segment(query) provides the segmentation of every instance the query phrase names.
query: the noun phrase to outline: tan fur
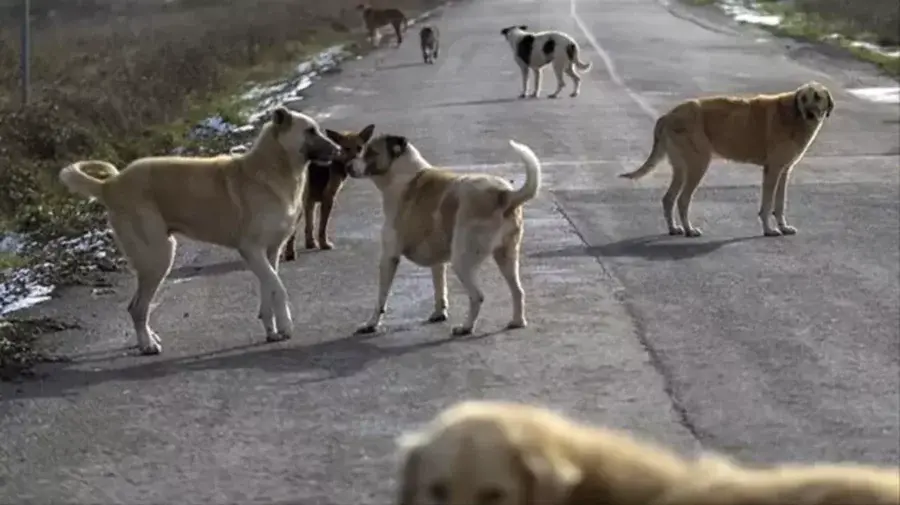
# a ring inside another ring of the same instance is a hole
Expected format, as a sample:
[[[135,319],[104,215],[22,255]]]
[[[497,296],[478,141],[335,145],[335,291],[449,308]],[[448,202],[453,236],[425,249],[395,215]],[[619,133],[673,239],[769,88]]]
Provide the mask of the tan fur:
[[[403,136],[383,135],[371,141],[351,165],[350,175],[354,177],[370,177],[381,192],[385,219],[382,234],[377,303],[372,318],[357,331],[364,333],[374,332],[380,325],[389,292],[400,258],[405,257],[417,265],[431,268],[434,288],[434,310],[428,322],[447,321],[446,266],[450,264],[469,295],[469,310],[465,323],[452,329],[453,335],[464,335],[472,332],[483,301],[483,294],[475,280],[477,268],[488,256],[492,255],[509,287],[513,301],[513,317],[507,328],[526,327],[524,294],[519,277],[519,255],[523,229],[522,205],[537,195],[540,184],[540,162],[529,147],[509,141],[525,162],[527,174],[524,186],[516,191],[505,179],[490,175],[461,175],[432,167]]]
[[[394,30],[397,41],[397,48],[401,45],[403,40],[402,33],[408,29],[408,19],[402,11],[396,8],[377,9],[359,3],[357,10],[361,11],[366,31],[371,44],[376,45],[377,29],[385,25],[390,24]]]
[[[342,188],[347,177],[347,165],[362,149],[374,131],[374,125],[370,124],[359,132],[346,131],[342,132],[326,129],[327,137],[341,147],[342,153],[329,163],[323,165],[310,163],[307,169],[307,181],[303,195],[303,211],[300,217],[305,217],[305,248],[312,249],[318,247],[324,250],[333,249],[333,244],[328,237],[327,230],[332,211],[338,194]],[[296,229],[290,236],[284,248],[282,259],[286,261],[296,260]],[[317,239],[313,232],[317,207],[318,216]]]
[[[830,116],[834,106],[833,96],[823,84],[811,81],[790,92],[746,98],[720,96],[689,100],[679,104],[658,119],[654,129],[654,139],[651,153],[641,168],[619,176],[636,180],[648,174],[667,156],[673,169],[671,183],[662,200],[665,221],[671,235],[701,236],[701,231],[692,225],[689,218],[689,209],[693,196],[714,156],[737,162],[763,166],[763,176],[759,217],[766,236],[794,235],[798,230],[789,225],[786,218],[787,185],[790,172],[815,139],[826,118]],[[672,210],[677,200],[681,227],[675,224]],[[777,229],[771,227],[770,218],[774,214]]]
[[[763,470],[748,469],[719,456],[711,455],[689,460],[662,446],[632,436],[626,432],[582,423],[545,408],[525,404],[497,401],[462,401],[442,411],[424,429],[402,435],[399,441],[402,457],[396,504],[402,505],[441,504],[456,505],[642,505],[897,505],[900,498],[900,469],[850,465],[785,465]]]
[[[59,180],[72,191],[98,200],[107,208],[110,224],[119,246],[137,274],[137,289],[128,306],[141,353],[156,354],[162,350],[160,338],[148,325],[150,306],[172,265],[176,244],[173,234],[178,233],[196,240],[236,249],[260,282],[260,306],[259,313],[269,342],[290,338],[293,325],[286,291],[278,274],[279,253],[300,213],[301,194],[306,183],[305,168],[309,159],[329,159],[339,153],[339,147],[326,138],[312,118],[280,107],[273,112],[272,120],[266,123],[249,151],[238,156],[198,157],[149,157],[136,160],[121,171],[109,163],[101,161],[80,161],[62,169]],[[94,170],[104,171],[108,177],[102,180],[85,173]]]

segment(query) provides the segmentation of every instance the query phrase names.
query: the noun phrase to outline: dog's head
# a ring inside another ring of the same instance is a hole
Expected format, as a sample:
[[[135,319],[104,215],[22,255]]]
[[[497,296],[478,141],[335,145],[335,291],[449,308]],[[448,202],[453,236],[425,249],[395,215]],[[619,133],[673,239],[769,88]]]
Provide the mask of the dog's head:
[[[834,108],[834,103],[833,98],[829,90],[823,85],[815,81],[810,81],[797,88],[794,94],[794,105],[799,115],[803,118],[809,121],[821,121],[830,116]]]
[[[540,433],[534,434],[532,412],[521,409],[517,406],[491,402],[463,402],[443,412],[422,432],[404,435],[400,441],[404,456],[399,484],[398,505],[561,505],[582,478],[582,471],[563,455],[551,441],[541,440]]]
[[[325,130],[326,136],[341,148],[341,152],[329,163],[313,163],[319,165],[329,166],[333,171],[342,176],[348,175],[351,162],[355,158],[361,153],[367,142],[371,139],[375,126],[374,124],[370,124],[358,132],[340,132],[329,129]]]
[[[528,25],[512,25],[514,26],[509,26],[502,29],[501,33],[505,38],[509,39],[510,35],[520,33],[528,30]]]
[[[328,163],[341,153],[341,147],[326,136],[316,121],[307,115],[290,110],[280,105],[272,113],[271,119],[272,129],[275,138],[286,152],[291,156],[299,154],[304,160],[319,163]]]
[[[388,177],[393,174],[406,170],[415,171],[421,166],[421,157],[415,148],[406,137],[389,134],[383,134],[369,141],[364,148],[353,160],[349,168],[349,175],[354,178],[379,177]]]

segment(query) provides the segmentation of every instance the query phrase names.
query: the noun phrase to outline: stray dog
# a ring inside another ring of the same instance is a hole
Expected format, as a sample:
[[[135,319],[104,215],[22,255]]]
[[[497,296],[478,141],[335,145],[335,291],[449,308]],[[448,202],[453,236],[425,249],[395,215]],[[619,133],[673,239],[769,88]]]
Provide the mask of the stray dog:
[[[402,458],[396,504],[405,505],[440,503],[446,505],[496,504],[502,505],[897,505],[900,498],[900,469],[853,465],[776,466],[768,469],[746,469],[720,456],[708,455],[688,460],[660,445],[631,436],[627,432],[581,423],[545,408],[525,404],[496,401],[462,401],[442,411],[421,431],[404,433],[398,440]]]
[[[569,97],[579,96],[582,78],[575,70],[576,66],[579,70],[588,71],[592,67],[592,62],[583,62],[579,59],[580,47],[572,37],[560,31],[529,32],[527,25],[504,27],[501,32],[515,53],[516,61],[520,68],[522,77],[522,91],[518,98],[537,97],[541,89],[542,68],[551,62],[557,81],[557,90],[547,98],[557,98],[565,85],[563,74],[567,74],[573,80],[574,88]],[[529,68],[534,75],[534,90],[531,96],[527,94]]]
[[[305,218],[305,247],[310,250],[318,247],[325,251],[333,248],[333,243],[328,239],[327,230],[330,216],[337,196],[347,177],[347,166],[362,149],[371,137],[375,126],[370,124],[358,132],[339,132],[329,129],[325,130],[327,137],[341,147],[341,155],[327,163],[310,162],[307,171],[307,182],[303,196],[304,205],[302,214]],[[283,252],[283,261],[292,261],[296,259],[295,243],[296,229],[290,236]],[[319,208],[318,225],[318,244],[313,232],[313,224],[317,203]]]
[[[378,9],[362,4],[358,4],[356,9],[362,12],[364,23],[370,42],[373,46],[377,44],[376,40],[378,28],[384,25],[389,24],[393,27],[397,41],[397,47],[401,46],[403,39],[401,29],[405,32],[408,27],[408,19],[402,11],[396,8]]]
[[[278,273],[279,255],[297,220],[306,179],[306,166],[309,161],[328,162],[340,153],[340,147],[324,135],[316,121],[305,115],[278,106],[248,152],[236,156],[200,157],[148,157],[134,161],[121,171],[106,161],[80,161],[61,169],[59,179],[70,191],[99,200],[106,208],[116,241],[137,275],[137,288],[128,306],[136,334],[138,346],[142,354],[159,354],[162,350],[160,337],[148,326],[150,306],[172,265],[176,248],[175,232],[200,241],[236,249],[258,279],[260,286],[259,314],[269,342],[290,339],[293,327],[287,293]],[[108,177],[102,180],[86,173],[85,169],[104,172]]]
[[[419,35],[420,37],[420,45],[424,62],[427,64],[433,64],[439,53],[439,32],[437,28],[430,25],[426,25],[420,29]]]
[[[833,94],[823,85],[812,80],[791,91],[773,95],[760,95],[749,98],[718,96],[689,100],[677,105],[658,119],[654,127],[652,152],[641,167],[620,177],[638,179],[648,174],[667,156],[673,169],[671,182],[662,200],[664,217],[670,235],[701,236],[701,231],[692,225],[688,215],[692,199],[714,156],[741,163],[757,164],[763,167],[759,216],[765,236],[794,235],[798,229],[789,225],[785,216],[788,178],[792,169],[805,153],[834,109]],[[673,213],[676,198],[682,227],[675,224]],[[775,217],[777,229],[770,227],[770,215]]]
[[[373,315],[356,333],[371,333],[377,331],[385,310],[386,302],[400,259],[404,257],[416,264],[431,269],[434,291],[434,310],[428,320],[432,323],[448,320],[446,276],[446,267],[449,262],[469,296],[469,310],[465,323],[452,329],[453,336],[467,335],[472,332],[484,298],[475,280],[477,268],[491,254],[512,293],[513,315],[507,329],[526,327],[524,292],[519,277],[519,255],[524,226],[522,205],[537,196],[541,181],[540,161],[530,148],[512,140],[510,144],[526,164],[525,184],[517,190],[506,180],[492,175],[462,175],[432,167],[405,136],[382,135],[371,140],[351,165],[350,176],[356,178],[370,177],[381,193],[385,218],[381,234],[381,255],[379,265],[378,298]]]

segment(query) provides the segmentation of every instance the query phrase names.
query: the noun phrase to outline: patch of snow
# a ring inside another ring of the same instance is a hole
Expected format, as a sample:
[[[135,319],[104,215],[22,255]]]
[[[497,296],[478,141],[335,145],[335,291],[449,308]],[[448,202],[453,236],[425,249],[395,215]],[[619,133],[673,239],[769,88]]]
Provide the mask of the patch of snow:
[[[725,0],[720,4],[720,8],[727,14],[737,21],[742,23],[767,26],[777,26],[781,24],[782,20],[782,16],[767,14],[755,7],[755,3],[746,4],[738,0]]]
[[[26,241],[25,237],[20,234],[12,233],[8,233],[0,236],[0,253],[12,253],[14,254],[20,252],[25,245]]]
[[[873,102],[884,103],[900,103],[900,87],[873,87],[871,88],[865,88],[847,89],[848,92],[859,98]]]

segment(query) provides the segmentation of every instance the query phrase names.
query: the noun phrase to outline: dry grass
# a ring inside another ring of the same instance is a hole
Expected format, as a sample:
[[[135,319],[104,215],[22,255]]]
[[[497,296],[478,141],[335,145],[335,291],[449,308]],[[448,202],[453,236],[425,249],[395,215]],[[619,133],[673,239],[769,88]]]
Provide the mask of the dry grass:
[[[83,281],[85,265],[99,260],[55,252],[60,241],[105,226],[103,207],[69,194],[56,179],[60,167],[81,158],[103,158],[121,166],[140,156],[165,154],[186,142],[185,135],[196,121],[215,113],[232,118],[237,111],[232,95],[246,78],[275,77],[306,55],[333,43],[362,39],[356,33],[361,26],[355,0],[314,1],[310,0],[44,0],[32,2],[32,102],[22,109],[19,88],[19,36],[20,0],[0,0],[0,188],[0,233],[12,230],[29,234],[35,243],[27,258],[2,257],[5,266],[26,264],[56,265],[50,275],[55,285]],[[391,4],[410,14],[436,6],[441,0],[375,0],[375,7]],[[115,268],[116,262],[105,260],[100,269]],[[116,252],[108,235],[104,238],[112,256]]]

